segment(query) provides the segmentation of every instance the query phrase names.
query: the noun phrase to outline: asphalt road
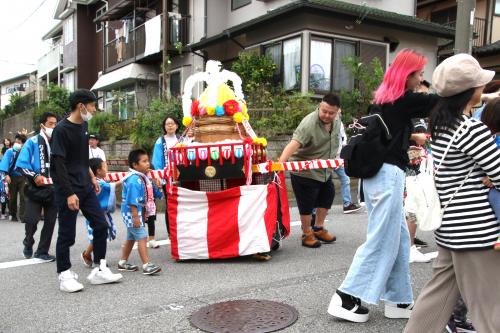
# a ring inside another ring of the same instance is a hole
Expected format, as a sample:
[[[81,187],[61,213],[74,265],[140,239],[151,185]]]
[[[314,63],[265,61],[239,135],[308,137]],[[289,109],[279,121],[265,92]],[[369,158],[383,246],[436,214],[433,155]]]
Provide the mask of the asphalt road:
[[[157,276],[145,276],[138,272],[130,273],[125,272],[123,282],[111,285],[92,286],[85,280],[90,271],[82,265],[79,255],[87,243],[83,220],[79,217],[76,243],[71,254],[73,266],[85,288],[82,292],[71,294],[59,292],[55,263],[48,263],[0,269],[0,332],[198,332],[189,322],[189,314],[206,305],[228,300],[245,299],[262,299],[278,301],[294,306],[299,311],[299,318],[296,323],[281,332],[402,332],[406,320],[390,320],[383,317],[383,304],[370,306],[371,314],[370,320],[364,324],[354,324],[334,319],[325,312],[333,293],[345,276],[355,250],[364,241],[367,217],[364,211],[348,215],[342,214],[340,206],[335,206],[329,214],[327,226],[337,237],[337,242],[317,249],[307,249],[299,246],[300,226],[293,226],[291,236],[284,241],[282,249],[274,253],[272,261],[266,262],[257,262],[247,257],[227,260],[175,262],[170,258],[168,244],[149,251],[152,261],[162,266],[163,272]],[[24,224],[1,220],[0,225],[0,267],[6,263],[21,260]],[[121,240],[124,236],[124,226],[116,212],[115,221],[118,228],[118,240],[108,244],[108,264],[115,270],[121,249]],[[417,296],[425,282],[431,277],[431,264],[411,264],[414,291]],[[162,216],[157,224],[157,239],[166,239],[166,232]],[[432,233],[420,233],[419,237],[433,244]],[[138,254],[135,250],[131,256],[131,262],[139,264]],[[292,208],[292,221],[298,220],[297,208]],[[54,252],[57,231],[56,227],[52,247]],[[434,244],[425,252],[437,250]]]

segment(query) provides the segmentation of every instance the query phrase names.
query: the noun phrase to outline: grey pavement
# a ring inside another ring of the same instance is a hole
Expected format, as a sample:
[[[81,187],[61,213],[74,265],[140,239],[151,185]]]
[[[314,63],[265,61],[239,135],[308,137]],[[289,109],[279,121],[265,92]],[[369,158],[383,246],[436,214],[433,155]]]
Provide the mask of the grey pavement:
[[[383,315],[383,304],[371,307],[370,320],[364,324],[354,324],[334,319],[325,312],[333,293],[345,276],[356,248],[364,241],[368,215],[363,211],[354,214],[344,215],[340,206],[334,206],[328,217],[327,227],[338,237],[337,242],[314,249],[307,249],[300,246],[300,226],[292,227],[292,232],[279,251],[273,253],[273,259],[268,262],[257,262],[248,257],[224,260],[176,262],[170,257],[168,244],[149,251],[152,261],[162,266],[163,272],[157,276],[144,276],[140,272],[124,273],[124,280],[118,284],[94,286],[89,284],[85,278],[91,271],[82,265],[79,256],[87,244],[85,226],[80,215],[77,227],[77,239],[71,254],[73,266],[85,288],[82,292],[71,294],[59,292],[55,263],[47,263],[12,268],[0,269],[0,332],[199,332],[188,323],[190,314],[206,305],[228,300],[245,299],[262,299],[278,301],[294,306],[299,311],[299,319],[295,324],[281,332],[402,332],[406,321],[386,319]],[[20,223],[0,220],[0,263],[21,260],[24,225]],[[107,261],[114,271],[121,252],[121,242],[124,236],[124,226],[117,212],[114,216],[118,231],[118,239],[108,244]],[[416,296],[431,274],[431,264],[411,264],[413,286]],[[166,232],[163,216],[157,222],[157,239],[166,239]],[[426,252],[437,250],[431,233],[419,233],[419,237],[433,244]],[[139,264],[138,252],[133,251],[130,262]],[[297,208],[292,208],[292,221],[298,220]],[[50,251],[55,252],[57,225]]]

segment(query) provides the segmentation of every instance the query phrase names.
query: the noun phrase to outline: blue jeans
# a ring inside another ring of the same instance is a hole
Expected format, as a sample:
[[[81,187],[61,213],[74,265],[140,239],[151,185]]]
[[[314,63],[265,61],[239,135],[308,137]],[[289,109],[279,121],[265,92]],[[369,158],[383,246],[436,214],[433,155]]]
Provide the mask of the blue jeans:
[[[489,192],[489,200],[493,210],[498,220],[500,220],[500,190],[495,189],[491,189]]]
[[[341,191],[343,202],[343,206],[345,207],[349,206],[352,202],[351,194],[350,189],[350,178],[346,175],[344,167],[340,167],[340,168],[334,170],[334,171],[337,175],[339,178],[341,185]]]
[[[367,240],[357,249],[349,270],[339,290],[350,295],[357,297],[370,304],[376,304],[381,300],[393,303],[411,303],[413,299],[409,269],[409,259],[410,241],[409,234],[403,211],[403,195],[405,175],[403,171],[395,165],[383,164],[382,168],[374,177],[362,180],[368,214],[368,221]]]

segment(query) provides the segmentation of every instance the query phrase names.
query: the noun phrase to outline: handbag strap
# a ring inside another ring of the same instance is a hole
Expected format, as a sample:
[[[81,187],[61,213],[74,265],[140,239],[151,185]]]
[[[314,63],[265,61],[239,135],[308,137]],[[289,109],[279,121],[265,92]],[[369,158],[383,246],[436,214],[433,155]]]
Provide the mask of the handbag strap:
[[[443,155],[435,170],[435,172],[437,172],[441,166],[441,165],[451,146],[453,142],[456,138],[458,135],[459,130],[465,125],[467,121],[465,121],[460,124],[460,125],[455,131],[443,154]]]
[[[454,197],[460,190],[466,182],[469,177],[477,164],[475,162],[474,165],[473,165],[464,179],[461,183],[460,185],[455,191],[442,210],[442,214],[444,214],[444,212],[453,199]]]
[[[461,123],[459,127],[457,128],[452,137],[452,138],[448,144],[446,149],[435,171],[436,173],[440,167],[453,142],[456,138],[460,129],[468,122],[467,118],[465,121]],[[443,216],[444,212],[453,199],[454,197],[460,190],[464,185],[474,169],[476,165],[476,163],[474,163],[474,164],[471,168],[466,176],[459,186],[452,195],[451,197],[443,208],[442,210],[442,214]]]

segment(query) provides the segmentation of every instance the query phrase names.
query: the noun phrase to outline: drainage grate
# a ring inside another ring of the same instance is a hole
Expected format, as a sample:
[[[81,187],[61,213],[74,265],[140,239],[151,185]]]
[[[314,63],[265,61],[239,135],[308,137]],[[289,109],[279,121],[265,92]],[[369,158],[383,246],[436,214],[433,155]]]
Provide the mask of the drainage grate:
[[[239,300],[213,304],[202,308],[191,315],[190,320],[192,325],[206,332],[235,333],[261,333],[277,331],[292,325],[298,318],[298,313],[295,308],[285,304],[272,301],[262,300]]]

